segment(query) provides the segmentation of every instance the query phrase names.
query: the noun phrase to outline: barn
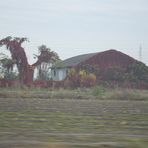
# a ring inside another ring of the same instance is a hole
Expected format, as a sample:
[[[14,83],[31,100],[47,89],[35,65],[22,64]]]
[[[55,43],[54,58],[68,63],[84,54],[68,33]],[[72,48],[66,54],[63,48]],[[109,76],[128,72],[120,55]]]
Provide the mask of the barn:
[[[52,66],[51,75],[52,79],[58,81],[65,79],[66,75],[67,77],[68,71],[69,69],[74,68],[83,67],[81,66],[89,65],[98,69],[102,71],[104,71],[111,67],[119,67],[124,69],[127,68],[128,65],[133,64],[137,62],[137,60],[133,58],[128,55],[116,50],[112,49],[101,52],[93,53],[92,53],[75,56],[62,61],[61,63],[56,65],[53,68]],[[98,75],[97,77],[99,77]]]

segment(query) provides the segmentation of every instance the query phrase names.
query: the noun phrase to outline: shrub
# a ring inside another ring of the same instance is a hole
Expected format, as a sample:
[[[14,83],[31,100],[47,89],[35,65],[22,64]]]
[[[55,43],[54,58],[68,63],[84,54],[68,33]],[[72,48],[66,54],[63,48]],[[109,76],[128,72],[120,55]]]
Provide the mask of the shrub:
[[[75,69],[71,69],[71,70],[68,75],[68,76],[65,81],[64,84],[65,87],[81,87],[79,86],[84,87],[90,87],[95,85],[96,83],[96,77],[95,75],[91,73],[87,73],[85,70],[81,70],[77,71]]]
[[[131,81],[136,81],[140,80],[148,82],[148,67],[144,64],[140,62],[137,63],[129,65],[127,69],[128,79]]]
[[[102,86],[96,86],[92,88],[92,95],[97,96],[102,96],[104,94],[105,90]]]
[[[65,81],[67,81],[64,83],[67,83],[66,85],[69,83],[70,86],[68,87],[76,87],[80,86],[80,78],[79,73],[76,73],[78,72],[74,69],[71,69],[69,72],[69,73]],[[68,81],[69,81],[70,82],[68,82]]]
[[[96,76],[95,75],[90,73],[91,74],[84,75],[86,76],[81,77],[80,84],[80,86],[85,87],[91,87],[95,85],[96,83]]]

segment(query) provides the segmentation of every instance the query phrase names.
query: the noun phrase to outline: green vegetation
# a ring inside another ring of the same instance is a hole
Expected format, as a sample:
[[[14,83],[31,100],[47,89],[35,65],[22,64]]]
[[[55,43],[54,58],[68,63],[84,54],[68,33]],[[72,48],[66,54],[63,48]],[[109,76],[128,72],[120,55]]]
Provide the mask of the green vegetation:
[[[127,68],[128,77],[129,75],[129,80],[139,81],[137,80],[139,80],[148,82],[148,68],[145,64],[138,62],[140,63],[132,64],[134,65],[129,65],[128,70]]]
[[[67,87],[73,88],[82,87],[91,87],[96,85],[96,76],[92,73],[88,72],[85,70],[79,69],[81,70],[71,69],[69,72],[67,77],[65,81],[64,82],[64,86]]]
[[[103,86],[96,86],[91,88],[63,89],[47,89],[30,87],[10,88],[0,88],[0,147],[4,147],[35,148],[33,147],[42,148],[146,148],[148,144],[148,118],[147,114],[148,112],[147,108],[148,104],[148,91],[146,90],[123,89],[119,88],[113,89],[104,88]]]
[[[100,96],[100,97],[104,95],[105,95],[105,88],[101,86],[96,86],[91,89],[93,97],[94,96]]]
[[[75,89],[65,89],[61,88],[57,89],[51,88],[40,88],[20,86],[19,88],[17,85],[15,89],[15,87],[1,88],[0,89],[0,97],[9,98],[39,98],[54,99],[52,98],[61,99],[87,99],[92,100],[90,99],[107,100],[142,100],[140,101],[148,100],[148,90],[129,89],[117,88],[119,87],[111,89],[107,88],[106,88],[100,85],[98,85],[91,88],[80,88],[82,87]]]
[[[116,81],[120,83],[121,82],[122,82],[126,81],[130,83],[131,82],[135,82],[137,83],[141,81],[148,82],[148,67],[144,64],[140,62],[137,62],[137,63],[129,65],[126,69],[123,69],[119,67],[115,67],[107,68],[109,69],[105,72],[104,76],[104,79],[107,81]]]
[[[24,139],[34,140],[34,137],[37,141],[41,141],[52,145],[57,144],[64,144],[65,146],[78,148],[77,147],[83,148],[81,147],[87,147],[89,148],[93,146],[102,148],[106,146],[110,148],[114,147],[129,148],[145,148],[148,143],[146,136],[148,128],[147,124],[148,120],[147,115],[128,115],[120,114],[115,116],[111,114],[101,116],[81,115],[77,112],[78,113],[44,112],[39,112],[35,111],[31,111],[25,112],[0,112],[0,137],[0,141],[10,140],[9,137],[13,140],[17,139],[18,141]],[[139,138],[139,134],[143,134],[143,137]],[[138,124],[142,122],[140,121],[145,122],[141,125]],[[133,137],[130,135],[136,135]]]
[[[45,45],[42,45],[38,47],[38,49],[39,55],[35,55],[35,59],[36,57],[40,62],[39,61],[37,68],[36,66],[37,70],[37,78],[35,79],[40,80],[46,80],[46,81],[50,79],[51,78],[51,74],[50,73],[52,65],[58,62],[59,61],[60,61],[59,57],[57,53],[53,51]]]

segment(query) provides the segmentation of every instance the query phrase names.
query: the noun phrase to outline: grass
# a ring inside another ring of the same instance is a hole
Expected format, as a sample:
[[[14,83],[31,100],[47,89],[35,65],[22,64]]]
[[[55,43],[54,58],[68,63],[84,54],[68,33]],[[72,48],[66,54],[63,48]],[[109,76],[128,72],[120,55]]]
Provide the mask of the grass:
[[[112,89],[105,88],[101,86],[94,86],[96,87],[88,88],[83,88],[71,89],[67,89],[59,88],[61,89],[43,88],[30,88],[24,87],[23,89],[21,88],[10,88],[6,89],[4,88],[0,88],[0,97],[9,98],[9,97],[14,98],[48,98],[48,99],[52,98],[67,99],[96,99],[105,100],[103,99],[110,100],[148,100],[148,90],[127,89],[118,88]]]
[[[79,88],[74,90],[66,89],[52,89],[30,88],[19,89],[13,88],[3,89],[5,88],[0,88],[0,147],[4,147],[35,148],[33,147],[42,148],[147,148],[148,142],[148,112],[147,108],[148,102],[148,90],[142,90],[122,89],[118,88],[114,89],[103,88],[98,86],[93,88]]]
[[[50,113],[51,112],[44,113],[46,112],[0,112],[0,117],[1,121],[0,124],[0,129],[7,128],[13,128],[17,127],[18,128],[39,129],[45,129],[51,132],[54,132],[54,130],[61,132],[79,132],[90,133],[90,131],[93,133],[99,132],[99,133],[106,130],[107,131],[111,130],[115,128],[116,130],[121,129],[121,128],[126,130],[126,128],[137,128],[138,133],[140,128],[144,128],[146,129],[144,130],[148,130],[148,119],[147,115],[142,115],[138,114],[134,115],[125,115],[121,114],[114,116],[111,114],[105,115],[102,117],[87,115],[72,114],[56,112]],[[132,132],[135,134],[136,130]],[[145,133],[145,131],[141,132]],[[106,127],[106,129],[103,128]],[[140,122],[143,121],[142,123]]]
[[[62,143],[70,146],[68,147],[82,147],[96,147],[100,145],[100,147],[106,146],[109,147],[115,147],[114,144],[118,147],[123,145],[128,144],[128,146],[132,146],[135,148],[144,148],[145,144],[148,144],[147,138],[132,137],[129,135],[136,135],[141,134],[145,135],[148,128],[148,119],[147,115],[123,115],[113,116],[112,114],[105,116],[97,117],[99,116],[82,115],[78,115],[66,113],[32,112],[0,112],[0,131],[1,136],[0,141],[9,140],[16,140],[14,139],[20,140],[24,139],[35,140],[40,141],[56,144]],[[143,121],[146,123],[142,125],[134,124]],[[140,128],[144,126],[144,131]],[[124,130],[124,134],[122,133]]]

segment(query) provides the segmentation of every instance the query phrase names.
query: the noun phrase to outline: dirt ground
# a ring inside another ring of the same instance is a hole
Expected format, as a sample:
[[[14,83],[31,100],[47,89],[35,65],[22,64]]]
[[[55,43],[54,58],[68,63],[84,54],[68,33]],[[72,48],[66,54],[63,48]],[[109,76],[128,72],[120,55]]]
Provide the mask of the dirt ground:
[[[6,98],[0,97],[0,148],[70,148],[121,148],[146,148],[148,144],[148,101],[109,100],[85,99],[57,99],[51,98],[53,99],[41,98],[43,99],[35,98]]]

